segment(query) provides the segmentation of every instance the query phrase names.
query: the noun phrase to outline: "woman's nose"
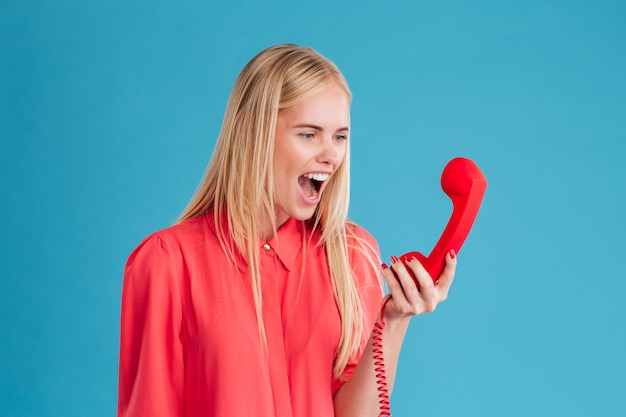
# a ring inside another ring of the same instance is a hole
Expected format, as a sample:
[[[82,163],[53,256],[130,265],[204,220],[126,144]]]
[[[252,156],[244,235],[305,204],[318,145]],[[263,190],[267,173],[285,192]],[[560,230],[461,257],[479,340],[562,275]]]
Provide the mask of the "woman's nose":
[[[331,165],[334,167],[338,166],[341,162],[343,158],[345,151],[345,144],[341,142],[339,143],[331,138],[323,141],[318,157],[318,161],[322,163]]]

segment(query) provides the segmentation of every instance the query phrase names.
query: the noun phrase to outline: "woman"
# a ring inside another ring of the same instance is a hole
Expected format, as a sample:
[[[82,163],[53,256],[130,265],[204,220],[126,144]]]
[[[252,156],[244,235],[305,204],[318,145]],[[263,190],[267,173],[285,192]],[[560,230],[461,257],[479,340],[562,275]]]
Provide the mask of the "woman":
[[[347,220],[349,188],[350,91],[337,67],[313,50],[292,45],[279,45],[261,52],[245,66],[234,85],[216,147],[203,182],[176,225],[148,236],[129,257],[123,283],[118,416],[378,416],[380,382],[376,377],[372,331],[383,301],[377,243],[365,230]],[[391,294],[385,299],[382,337],[388,389],[392,388],[399,353],[410,316],[433,310],[447,295],[455,270],[454,252],[449,254],[437,286],[416,259],[405,263],[392,256],[391,267],[381,266]]]

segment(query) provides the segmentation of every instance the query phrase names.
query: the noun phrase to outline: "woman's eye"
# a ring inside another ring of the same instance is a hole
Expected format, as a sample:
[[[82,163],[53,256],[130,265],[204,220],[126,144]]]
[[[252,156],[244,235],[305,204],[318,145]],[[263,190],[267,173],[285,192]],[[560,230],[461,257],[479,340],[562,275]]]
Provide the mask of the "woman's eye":
[[[306,139],[310,139],[314,138],[315,134],[313,133],[303,132],[305,133],[300,133],[300,136]]]
[[[342,141],[347,140],[347,135],[335,135],[335,140],[338,141]]]

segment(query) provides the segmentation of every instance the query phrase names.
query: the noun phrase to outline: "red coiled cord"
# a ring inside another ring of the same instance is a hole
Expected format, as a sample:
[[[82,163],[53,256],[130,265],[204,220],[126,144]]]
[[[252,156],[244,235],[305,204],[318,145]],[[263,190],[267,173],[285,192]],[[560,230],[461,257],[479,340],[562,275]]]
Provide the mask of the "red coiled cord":
[[[391,417],[390,400],[389,391],[387,385],[386,375],[384,363],[383,347],[382,343],[383,339],[383,330],[385,326],[384,315],[385,306],[392,297],[388,297],[383,304],[381,310],[381,319],[375,323],[373,331],[373,347],[376,382],[378,386],[377,390],[379,391],[378,398],[379,396],[380,412],[379,417]]]

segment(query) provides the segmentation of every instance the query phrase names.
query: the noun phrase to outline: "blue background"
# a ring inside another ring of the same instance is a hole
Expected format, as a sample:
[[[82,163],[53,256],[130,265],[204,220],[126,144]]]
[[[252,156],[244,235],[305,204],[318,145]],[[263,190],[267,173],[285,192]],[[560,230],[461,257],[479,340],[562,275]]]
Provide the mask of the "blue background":
[[[461,253],[457,277],[450,298],[434,314],[413,319],[403,350],[391,408],[396,416],[626,416],[626,282],[623,270],[626,190],[623,157],[626,146],[626,4],[622,1],[459,1],[241,1],[39,1],[2,1],[0,18],[0,414],[8,416],[108,416],[115,415],[120,294],[123,265],[131,250],[151,231],[171,225],[193,193],[209,160],[235,76],[253,55],[272,44],[288,42],[311,46],[337,63],[347,77],[354,95],[352,110],[353,177],[351,217],[370,230],[379,241],[384,259],[412,250],[430,252],[449,216],[452,206],[437,184],[444,164],[457,154],[476,160],[490,182],[479,217]]]

